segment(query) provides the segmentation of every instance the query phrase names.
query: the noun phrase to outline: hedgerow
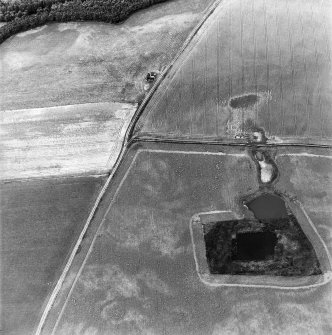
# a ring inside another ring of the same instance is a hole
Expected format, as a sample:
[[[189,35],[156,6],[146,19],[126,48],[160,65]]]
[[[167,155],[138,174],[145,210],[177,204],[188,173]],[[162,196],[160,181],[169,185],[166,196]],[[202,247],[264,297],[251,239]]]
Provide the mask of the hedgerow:
[[[8,38],[16,33],[28,30],[43,25],[48,22],[90,21],[97,21],[113,23],[118,23],[124,20],[134,12],[140,9],[145,8],[157,3],[163,2],[168,0],[27,0],[23,1],[7,2],[0,0],[0,21],[7,22],[4,26],[0,27],[0,44]]]

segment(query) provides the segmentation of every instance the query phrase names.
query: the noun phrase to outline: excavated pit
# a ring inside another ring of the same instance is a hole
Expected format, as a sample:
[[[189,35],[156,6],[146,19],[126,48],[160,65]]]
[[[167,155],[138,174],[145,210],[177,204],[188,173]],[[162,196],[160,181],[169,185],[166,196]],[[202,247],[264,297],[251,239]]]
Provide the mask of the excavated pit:
[[[283,200],[279,196],[272,194],[263,194],[246,204],[253,213],[255,218],[208,223],[204,224],[203,229],[207,263],[211,274],[254,275],[287,276],[306,276],[322,274],[316,253],[296,218],[287,208]]]

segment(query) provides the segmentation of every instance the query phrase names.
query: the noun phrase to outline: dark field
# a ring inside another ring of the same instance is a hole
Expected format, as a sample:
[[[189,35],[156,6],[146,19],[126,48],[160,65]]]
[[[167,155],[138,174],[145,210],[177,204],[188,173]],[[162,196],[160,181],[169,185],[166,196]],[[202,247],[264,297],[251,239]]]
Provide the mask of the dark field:
[[[2,330],[7,335],[29,335],[38,321],[42,305],[55,284],[68,253],[71,249],[72,243],[76,241],[78,234],[85,222],[104,181],[104,177],[69,177],[69,178],[22,181],[16,181],[0,184],[1,198],[1,300],[2,316],[1,314]]]

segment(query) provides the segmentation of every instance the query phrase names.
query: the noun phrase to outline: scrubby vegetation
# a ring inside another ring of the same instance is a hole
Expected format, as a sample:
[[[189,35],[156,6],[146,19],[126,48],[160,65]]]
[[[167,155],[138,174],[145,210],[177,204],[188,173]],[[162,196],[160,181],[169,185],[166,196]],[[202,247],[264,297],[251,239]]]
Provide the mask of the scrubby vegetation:
[[[168,0],[26,0],[10,2],[5,0],[0,0],[0,21],[8,23],[0,28],[0,43],[16,33],[37,27],[49,22],[90,21],[98,21],[114,23],[120,22],[127,18],[130,14],[139,9],[145,8],[153,4],[163,2]]]

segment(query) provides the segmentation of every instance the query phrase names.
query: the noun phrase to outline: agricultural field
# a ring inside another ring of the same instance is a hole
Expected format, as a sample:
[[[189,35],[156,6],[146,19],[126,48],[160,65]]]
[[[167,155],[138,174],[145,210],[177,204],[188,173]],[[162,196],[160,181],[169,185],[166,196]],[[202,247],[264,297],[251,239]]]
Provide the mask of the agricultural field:
[[[32,334],[41,315],[41,311],[59,276],[67,258],[117,157],[122,143],[124,132],[139,102],[146,93],[145,74],[152,70],[161,70],[169,64],[192,29],[202,17],[206,8],[213,0],[195,1],[176,0],[137,13],[120,25],[89,22],[50,24],[14,36],[0,45],[0,102],[1,152],[0,163],[2,180],[0,185],[1,199],[1,285],[7,289],[1,291],[1,330],[10,335]]]
[[[88,237],[77,241],[81,252],[69,262],[63,285],[49,301],[39,328],[41,334],[95,333],[100,334],[249,334],[330,334],[332,330],[331,307],[332,283],[332,239],[331,213],[332,196],[331,141],[330,48],[327,38],[329,3],[310,1],[234,1],[221,1],[207,19],[146,103],[131,138],[135,140],[129,146],[87,230]],[[272,233],[276,245],[261,258],[249,255],[239,260],[239,235],[256,235]],[[277,215],[271,219],[270,207],[260,209],[268,218],[251,209],[250,204],[261,197],[277,198],[283,205],[283,210],[272,208]],[[208,235],[215,227],[229,224],[230,216],[239,228],[213,237],[219,242],[210,248]],[[272,230],[272,219],[280,220]],[[192,227],[198,224],[198,231]]]
[[[262,1],[225,1],[210,17],[164,80],[159,89],[146,106],[145,115],[137,125],[137,136],[170,136],[174,138],[219,139],[232,142],[246,141],[251,132],[261,130],[273,143],[286,142],[331,144],[332,133],[331,100],[332,102],[331,87],[332,78],[329,40],[332,27],[330,2],[324,1],[313,10],[314,1],[279,1],[274,3]]]
[[[123,23],[118,25],[90,22],[51,24],[34,29],[17,35],[4,42],[0,47],[0,71],[1,75],[0,86],[1,97],[0,104],[0,110],[42,107],[83,103],[115,101],[128,102],[136,102],[141,100],[145,93],[144,86],[144,80],[147,72],[154,70],[160,71],[172,60],[193,28],[202,16],[205,9],[213,1],[209,0],[200,1],[196,0],[192,1],[178,0],[160,4],[136,13]]]
[[[52,329],[57,335],[80,332],[103,334],[110,332],[117,334],[132,334],[143,333],[162,334],[166,331],[172,334],[309,334],[329,334],[332,330],[330,310],[332,286],[330,281],[311,287],[301,287],[302,279],[309,280],[312,276],[295,278],[300,287],[273,289],[266,285],[269,279],[262,276],[263,287],[226,286],[208,283],[201,278],[193,252],[194,244],[189,222],[198,213],[235,213],[236,219],[247,215],[238,198],[259,188],[255,172],[256,167],[244,147],[209,146],[186,144],[150,143],[138,143],[130,148],[105,196],[104,201],[99,207],[88,231],[88,237],[82,241],[80,254],[75,257],[62,288],[51,310],[42,334],[50,334]],[[325,149],[287,148],[276,150],[276,158],[280,171],[280,178],[273,187],[277,192],[281,192],[290,198],[297,197],[310,217],[314,220],[314,225],[331,253],[332,249],[331,202],[331,152]],[[276,282],[282,283],[291,279],[284,276],[275,276]],[[242,276],[244,282],[258,281],[252,276]],[[231,278],[230,284],[236,283],[237,278]]]
[[[332,334],[331,306],[332,196],[331,141],[330,46],[327,39],[329,2],[249,0],[220,1],[160,82],[150,88],[155,93],[140,107],[142,112],[114,174],[108,175],[119,153],[112,149],[121,145],[123,137],[119,136],[148,90],[144,79],[148,71],[161,71],[170,64],[211,1],[175,0],[141,11],[119,25],[99,24],[89,22],[50,24],[17,35],[0,45],[1,104],[6,180],[1,181],[2,235],[1,284],[9,289],[1,292],[2,330],[11,335],[27,335],[37,328],[37,334],[198,334]],[[263,229],[280,248],[264,251],[262,260],[251,257],[239,260],[240,234],[261,234]],[[258,194],[275,198],[283,203],[283,213],[276,216],[286,227],[273,226],[250,209],[250,203]],[[223,235],[213,234],[227,242],[213,244],[208,256],[208,236],[215,227],[231,220],[237,223]],[[198,229],[199,241],[193,229],[199,218],[205,217]],[[234,275],[232,265],[242,272]]]
[[[2,116],[0,122],[1,131],[0,138],[2,147],[0,171],[1,179],[7,180],[53,176],[76,175],[97,175],[109,173],[115,163],[121,149],[127,127],[136,109],[136,105],[120,103],[93,103],[65,106],[19,110],[2,111]]]

